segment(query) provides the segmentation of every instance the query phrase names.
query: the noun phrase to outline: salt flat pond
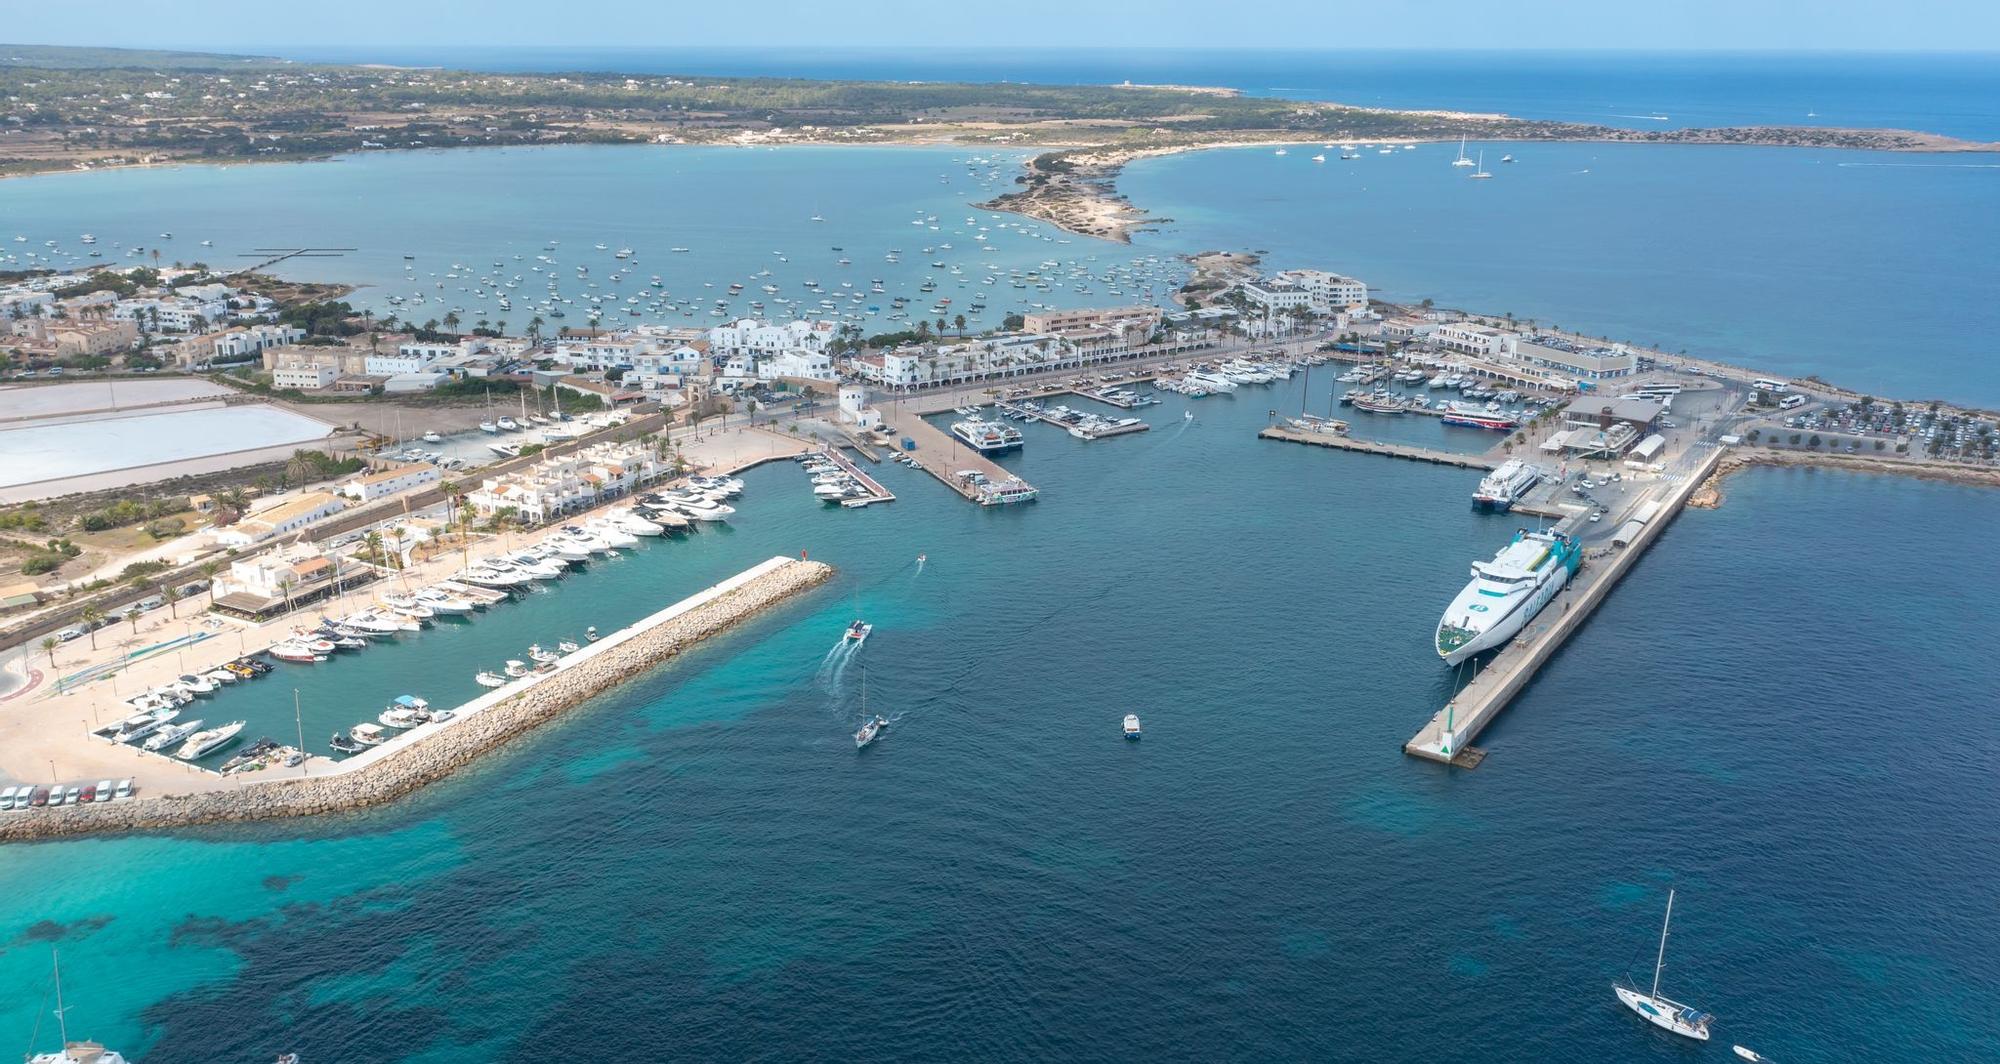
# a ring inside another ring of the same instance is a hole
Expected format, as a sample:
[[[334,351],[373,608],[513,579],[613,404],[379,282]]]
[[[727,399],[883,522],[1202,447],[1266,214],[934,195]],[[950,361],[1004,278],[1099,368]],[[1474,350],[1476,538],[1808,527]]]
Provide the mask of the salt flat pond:
[[[0,430],[0,488],[29,483],[293,443],[303,444],[329,436],[333,426],[277,407],[259,405],[105,417],[96,420],[33,424],[28,427]],[[157,382],[197,384],[202,382]]]

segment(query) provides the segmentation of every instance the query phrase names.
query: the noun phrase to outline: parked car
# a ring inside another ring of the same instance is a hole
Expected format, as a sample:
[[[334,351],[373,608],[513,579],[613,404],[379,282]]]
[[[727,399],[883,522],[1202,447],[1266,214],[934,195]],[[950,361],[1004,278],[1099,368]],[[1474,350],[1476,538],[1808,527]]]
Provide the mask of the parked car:
[[[14,808],[17,794],[21,788],[10,786],[0,790],[0,810],[10,810]]]
[[[36,807],[42,807],[50,803],[51,794],[48,788],[37,787],[34,791],[31,800],[31,806]]]
[[[76,800],[79,804],[86,803],[91,803],[96,801],[96,784],[86,784],[81,787],[81,790]]]
[[[81,625],[75,625],[61,630],[55,635],[61,642],[68,642],[88,634],[88,629]]]
[[[115,799],[128,799],[134,797],[135,791],[132,778],[126,778],[119,781],[116,787],[114,795]]]
[[[114,781],[110,779],[99,780],[95,787],[95,801],[106,802],[113,800],[114,794]]]
[[[68,805],[80,804],[82,787],[73,785],[68,788],[63,797],[63,804]]]

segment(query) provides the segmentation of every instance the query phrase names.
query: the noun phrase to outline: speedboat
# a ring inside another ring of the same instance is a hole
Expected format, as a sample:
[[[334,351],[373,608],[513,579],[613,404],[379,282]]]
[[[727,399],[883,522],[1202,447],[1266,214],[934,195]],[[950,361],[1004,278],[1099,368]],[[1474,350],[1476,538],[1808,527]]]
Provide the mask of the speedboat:
[[[637,536],[620,528],[610,520],[600,518],[589,521],[585,527],[593,534],[603,539],[612,547],[632,547],[637,545],[639,541]]]
[[[198,732],[190,736],[174,756],[184,760],[196,760],[233,742],[247,723],[239,720],[219,727]]]
[[[1129,740],[1138,740],[1142,735],[1140,719],[1136,714],[1127,714],[1123,721],[1123,733],[1125,738]]]
[[[116,731],[112,736],[112,741],[120,743],[131,743],[143,738],[178,717],[181,711],[177,708],[168,708],[138,715],[120,722]]]
[[[865,643],[866,639],[872,632],[872,625],[858,618],[849,626],[844,635],[844,640],[852,643],[857,647]]]
[[[337,753],[348,754],[356,753],[364,749],[366,745],[352,738],[344,733],[336,732],[331,737],[328,744],[330,749]]]
[[[864,748],[874,742],[879,736],[881,732],[889,726],[889,722],[884,717],[877,715],[864,720],[861,726],[854,735],[857,749]]]
[[[434,614],[447,615],[468,615],[477,609],[475,604],[468,600],[437,589],[426,589],[416,593],[415,599],[429,607]]]
[[[427,431],[421,435],[422,441],[428,443],[439,443],[443,441],[443,436],[435,431]]]
[[[214,682],[199,674],[183,674],[177,678],[176,683],[180,688],[198,696],[209,696],[214,694],[216,687]]]
[[[499,427],[496,422],[489,420],[482,420],[478,426],[481,431],[488,434],[495,434],[499,431]]]

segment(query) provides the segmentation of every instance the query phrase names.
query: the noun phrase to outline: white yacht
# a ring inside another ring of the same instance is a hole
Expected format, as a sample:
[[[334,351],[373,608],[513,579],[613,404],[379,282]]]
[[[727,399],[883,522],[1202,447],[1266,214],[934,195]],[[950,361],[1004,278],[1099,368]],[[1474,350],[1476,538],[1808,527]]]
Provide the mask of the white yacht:
[[[1213,392],[1233,392],[1238,387],[1237,382],[1219,373],[1196,371],[1186,374],[1185,381]]]
[[[198,732],[190,736],[174,756],[184,760],[196,760],[233,742],[247,723],[239,720],[223,726]]]
[[[1655,1025],[1677,1034],[1701,1041],[1707,1041],[1710,1036],[1709,1027],[1712,1017],[1692,1007],[1666,998],[1659,993],[1659,984],[1675,892],[1670,891],[1651,991],[1643,993],[1636,988],[1614,983],[1614,992],[1622,1003]]]
[[[1448,665],[1455,665],[1480,652],[1501,646],[1511,639],[1566,585],[1580,563],[1580,549],[1567,535],[1523,530],[1490,561],[1474,562],[1471,580],[1447,608],[1435,631],[1436,650]]]
[[[1505,512],[1543,476],[1542,470],[1519,459],[1509,459],[1488,476],[1482,479],[1472,498],[1473,510],[1483,512]]]
[[[181,742],[201,729],[204,723],[200,718],[164,726],[144,741],[142,748],[148,751],[157,752]]]
[[[1128,714],[1124,717],[1123,726],[1123,733],[1125,738],[1129,740],[1136,740],[1141,738],[1142,734],[1140,719],[1136,714]]]

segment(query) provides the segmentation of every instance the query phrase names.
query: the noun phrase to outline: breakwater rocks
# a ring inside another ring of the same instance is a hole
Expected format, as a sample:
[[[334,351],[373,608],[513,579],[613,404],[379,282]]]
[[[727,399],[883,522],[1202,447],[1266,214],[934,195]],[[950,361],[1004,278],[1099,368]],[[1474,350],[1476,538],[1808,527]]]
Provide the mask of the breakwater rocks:
[[[1722,505],[1726,497],[1721,487],[1728,477],[1753,466],[1816,467],[1944,481],[1987,487],[2000,487],[2000,470],[1990,466],[1979,466],[1910,458],[1893,458],[1811,451],[1743,448],[1732,450],[1688,501],[1687,507],[1698,509],[1716,509]]]
[[[543,724],[617,684],[641,674],[694,645],[827,580],[834,570],[824,563],[778,557],[592,645],[531,686],[516,693],[500,690],[467,706],[458,718],[362,755],[323,775],[262,781],[236,789],[11,813],[0,816],[0,842],[59,838],[90,834],[161,830],[207,824],[327,814],[384,803],[444,777],[483,754]]]

